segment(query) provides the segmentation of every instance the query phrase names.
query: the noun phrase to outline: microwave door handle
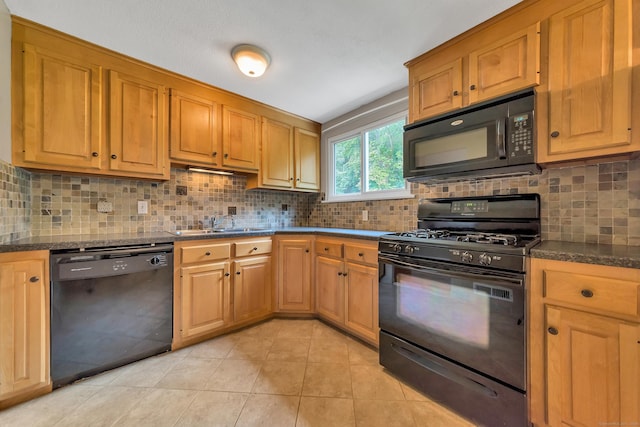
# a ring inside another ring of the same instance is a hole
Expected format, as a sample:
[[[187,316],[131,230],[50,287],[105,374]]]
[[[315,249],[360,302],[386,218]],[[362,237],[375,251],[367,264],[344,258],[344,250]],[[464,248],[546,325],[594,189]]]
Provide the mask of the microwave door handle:
[[[499,159],[507,159],[506,150],[506,145],[504,127],[505,129],[504,122],[505,124],[504,118],[496,121],[496,146]]]

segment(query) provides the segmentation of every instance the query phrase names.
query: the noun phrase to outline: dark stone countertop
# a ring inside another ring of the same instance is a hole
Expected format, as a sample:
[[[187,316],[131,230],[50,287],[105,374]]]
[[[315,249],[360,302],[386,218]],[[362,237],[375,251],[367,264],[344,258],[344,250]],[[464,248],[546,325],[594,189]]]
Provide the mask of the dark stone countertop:
[[[97,234],[75,235],[47,236],[33,237],[21,239],[5,244],[0,244],[0,252],[9,252],[39,250],[55,250],[106,247],[113,246],[158,243],[169,243],[179,241],[224,238],[235,238],[265,236],[271,236],[275,234],[310,234],[370,240],[377,240],[379,236],[389,233],[385,231],[358,230],[315,227],[290,227],[284,228],[246,232],[224,232],[192,236],[178,236],[169,232],[118,234]]]
[[[640,246],[610,245],[556,241],[543,241],[537,246],[530,250],[530,254],[532,258],[538,258],[565,261],[611,266],[634,268],[640,269]]]

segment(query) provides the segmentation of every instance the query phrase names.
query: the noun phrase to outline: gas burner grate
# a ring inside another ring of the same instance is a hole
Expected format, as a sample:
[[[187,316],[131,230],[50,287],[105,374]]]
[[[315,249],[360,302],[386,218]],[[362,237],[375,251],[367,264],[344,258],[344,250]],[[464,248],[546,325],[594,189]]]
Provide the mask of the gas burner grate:
[[[425,239],[442,239],[446,238],[450,236],[450,232],[447,230],[418,229],[410,231],[398,233],[400,237],[422,238]]]
[[[472,233],[458,236],[457,237],[456,241],[477,243],[486,244],[501,244],[507,246],[516,246],[518,243],[518,237],[514,235],[503,234],[481,233]]]

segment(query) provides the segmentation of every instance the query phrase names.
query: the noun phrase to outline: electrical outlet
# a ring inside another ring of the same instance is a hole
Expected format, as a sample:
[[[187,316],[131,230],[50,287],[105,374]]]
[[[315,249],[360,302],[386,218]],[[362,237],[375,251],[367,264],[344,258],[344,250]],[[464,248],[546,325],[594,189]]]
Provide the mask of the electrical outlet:
[[[234,206],[229,206],[228,209],[228,215],[237,215],[237,208]]]
[[[102,200],[97,202],[97,211],[103,213],[109,213],[113,211],[113,207],[112,202],[106,201],[107,200]]]
[[[141,201],[138,201],[138,214],[141,215],[148,214],[148,202],[145,200]]]
[[[369,219],[368,210],[362,210],[362,220],[364,221],[368,221]]]

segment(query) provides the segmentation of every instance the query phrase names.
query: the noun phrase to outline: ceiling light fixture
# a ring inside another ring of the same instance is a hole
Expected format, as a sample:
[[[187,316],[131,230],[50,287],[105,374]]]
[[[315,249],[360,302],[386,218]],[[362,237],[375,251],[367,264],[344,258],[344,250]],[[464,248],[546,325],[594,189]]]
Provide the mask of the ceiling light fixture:
[[[270,64],[271,59],[268,53],[263,49],[254,45],[242,44],[234,47],[231,52],[231,55],[233,59],[242,73],[250,77],[258,77],[262,75]]]
[[[223,171],[209,169],[194,167],[187,167],[188,171],[193,172],[197,172],[213,174],[222,175],[235,175],[231,172]]]

